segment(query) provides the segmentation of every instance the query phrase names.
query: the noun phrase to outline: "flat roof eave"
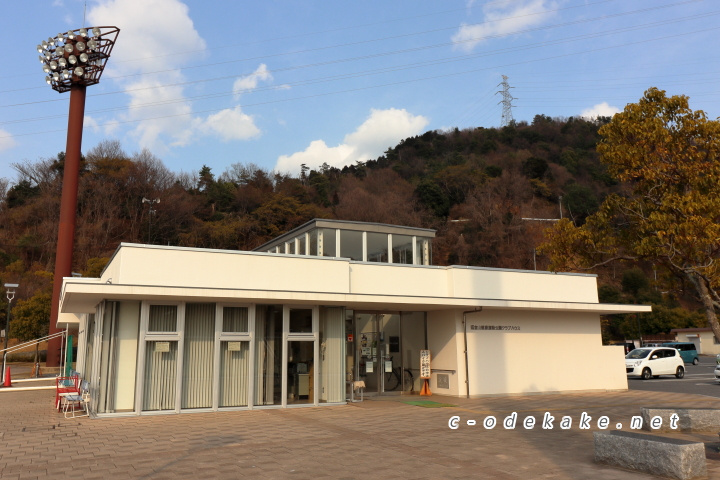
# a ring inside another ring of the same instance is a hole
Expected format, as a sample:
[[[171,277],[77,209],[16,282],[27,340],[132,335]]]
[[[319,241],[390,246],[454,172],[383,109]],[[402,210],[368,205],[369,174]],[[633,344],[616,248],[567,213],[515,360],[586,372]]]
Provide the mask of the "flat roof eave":
[[[419,311],[478,308],[593,313],[601,315],[650,312],[652,307],[645,305],[605,304],[597,303],[546,301],[532,301],[480,298],[442,297],[348,293],[237,289],[110,284],[92,284],[68,281],[65,285],[61,310],[65,313],[92,313],[98,303],[104,300],[128,300],[183,301],[241,303],[271,303],[340,306],[357,309]]]

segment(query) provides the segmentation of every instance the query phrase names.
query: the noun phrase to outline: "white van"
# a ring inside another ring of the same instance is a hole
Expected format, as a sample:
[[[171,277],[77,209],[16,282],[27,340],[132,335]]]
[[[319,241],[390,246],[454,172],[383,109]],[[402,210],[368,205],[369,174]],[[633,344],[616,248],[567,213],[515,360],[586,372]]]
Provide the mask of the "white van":
[[[678,378],[683,378],[685,373],[684,362],[678,351],[674,348],[658,347],[645,347],[634,349],[625,356],[626,372],[628,377],[640,377],[645,380],[653,377],[657,378],[660,375],[674,375]]]

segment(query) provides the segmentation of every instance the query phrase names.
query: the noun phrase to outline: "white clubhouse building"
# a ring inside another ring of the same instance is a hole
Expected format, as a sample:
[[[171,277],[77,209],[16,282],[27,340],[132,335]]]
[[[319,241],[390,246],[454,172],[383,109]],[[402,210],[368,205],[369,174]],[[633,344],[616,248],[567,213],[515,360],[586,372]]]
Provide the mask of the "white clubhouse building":
[[[90,382],[93,412],[101,416],[340,404],[350,399],[354,382],[364,381],[364,395],[411,394],[420,391],[420,350],[431,350],[430,389],[436,394],[466,397],[553,392],[627,390],[623,348],[601,345],[600,314],[650,312],[649,306],[599,304],[595,275],[431,265],[433,230],[378,224],[315,219],[250,252],[121,243],[99,278],[64,278],[59,324],[79,331],[77,370]]]

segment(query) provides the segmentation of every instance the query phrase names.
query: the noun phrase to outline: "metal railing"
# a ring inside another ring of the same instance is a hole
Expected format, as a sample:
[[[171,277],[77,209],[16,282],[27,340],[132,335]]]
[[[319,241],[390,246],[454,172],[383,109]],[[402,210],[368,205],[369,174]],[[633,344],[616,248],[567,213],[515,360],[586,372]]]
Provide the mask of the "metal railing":
[[[27,348],[49,340],[54,338],[65,337],[67,332],[63,330],[40,338],[21,343],[5,349],[0,349],[0,352],[3,357],[2,370],[1,374],[4,383],[7,363],[7,354],[23,350]],[[34,376],[37,377],[39,372],[39,362],[36,362],[34,370]],[[63,362],[64,364],[64,357]]]

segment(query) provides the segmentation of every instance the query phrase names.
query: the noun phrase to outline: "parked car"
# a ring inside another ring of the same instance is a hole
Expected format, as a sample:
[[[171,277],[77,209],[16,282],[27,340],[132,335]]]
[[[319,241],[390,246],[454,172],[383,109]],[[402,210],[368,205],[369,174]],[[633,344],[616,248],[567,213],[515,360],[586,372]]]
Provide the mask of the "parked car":
[[[699,359],[695,344],[691,342],[667,342],[662,344],[663,347],[667,347],[676,348],[680,353],[685,363],[691,363],[694,365],[698,365]]]
[[[715,373],[715,381],[718,383],[720,383],[720,363],[716,365],[714,373]],[[720,358],[718,359],[720,362]],[[718,357],[720,357],[720,356],[719,354]]]
[[[660,347],[644,347],[635,349],[625,356],[626,372],[628,377],[640,377],[645,380],[653,377],[657,378],[660,375],[674,375],[678,378],[683,378],[685,373],[684,362],[678,350],[674,348]]]

